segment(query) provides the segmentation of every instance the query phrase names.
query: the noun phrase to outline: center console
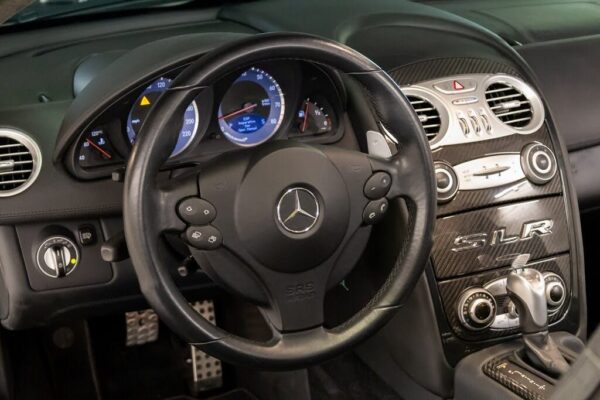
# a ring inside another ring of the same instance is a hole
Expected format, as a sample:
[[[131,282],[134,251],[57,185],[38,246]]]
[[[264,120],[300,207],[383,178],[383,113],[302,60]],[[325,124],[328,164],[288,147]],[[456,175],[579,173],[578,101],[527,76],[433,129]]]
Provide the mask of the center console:
[[[580,310],[579,264],[574,252],[572,217],[560,146],[546,121],[545,107],[537,91],[513,70],[504,64],[471,60],[438,60],[396,70],[391,73],[414,107],[430,140],[437,181],[438,207],[434,241],[428,279],[446,359],[453,366],[469,354],[516,336],[520,332],[518,313],[507,292],[507,278],[516,259],[520,256],[527,267],[541,272],[545,283],[545,296],[550,330],[577,333],[581,325]]]

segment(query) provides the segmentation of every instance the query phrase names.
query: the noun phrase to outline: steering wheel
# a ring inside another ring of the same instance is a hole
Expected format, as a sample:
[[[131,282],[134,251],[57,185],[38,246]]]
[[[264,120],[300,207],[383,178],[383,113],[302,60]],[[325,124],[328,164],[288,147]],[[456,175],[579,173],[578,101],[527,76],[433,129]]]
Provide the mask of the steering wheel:
[[[182,72],[151,110],[133,149],[128,163],[124,189],[124,220],[127,245],[143,294],[162,320],[184,340],[225,361],[265,368],[296,368],[331,358],[371,335],[391,318],[411,291],[422,273],[431,249],[436,203],[433,164],[427,140],[417,116],[395,82],[373,62],[359,53],[336,42],[308,35],[277,33],[260,35],[228,44],[205,55]],[[309,145],[291,141],[271,141],[257,147],[230,152],[213,159],[208,165],[166,182],[158,177],[161,167],[168,158],[177,140],[176,136],[162,133],[179,131],[184,110],[199,93],[225,75],[264,61],[282,59],[301,60],[334,68],[362,84],[378,119],[398,148],[397,154],[385,159],[332,146]],[[168,267],[172,262],[165,244],[164,233],[179,232],[192,244],[190,251],[206,273],[226,288],[257,304],[273,332],[272,338],[262,342],[236,336],[212,324],[193,309],[175,284]],[[369,210],[384,211],[390,207],[407,207],[408,221],[402,240],[397,244],[397,258],[385,282],[365,307],[343,324],[329,329],[323,326],[325,293],[344,278],[358,261],[370,237]],[[177,215],[177,206],[188,197],[200,198],[213,205],[217,216],[204,226],[188,226]],[[383,180],[375,200],[365,189],[368,180],[390,177],[390,182]]]

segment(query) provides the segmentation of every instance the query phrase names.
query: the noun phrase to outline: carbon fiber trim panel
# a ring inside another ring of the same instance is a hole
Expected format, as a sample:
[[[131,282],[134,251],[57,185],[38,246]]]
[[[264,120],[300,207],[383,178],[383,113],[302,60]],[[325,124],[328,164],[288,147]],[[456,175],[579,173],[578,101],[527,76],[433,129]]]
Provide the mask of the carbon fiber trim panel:
[[[439,204],[437,212],[438,216],[444,216],[458,212],[495,204],[502,204],[516,200],[533,198],[562,193],[562,185],[560,174],[556,175],[550,182],[544,185],[536,185],[527,180],[523,180],[519,182],[483,190],[465,191],[459,190],[455,198],[446,204]],[[498,139],[455,146],[442,147],[433,152],[434,161],[444,161],[452,165],[457,165],[463,162],[486,156],[501,153],[520,152],[528,143],[537,142],[544,144],[550,148],[553,148],[547,129],[544,127],[537,132],[529,135],[515,135]]]
[[[474,73],[502,73],[520,76],[515,69],[507,64],[488,59],[466,58],[448,58],[446,59],[435,59],[413,64],[390,70],[388,74],[400,85],[406,85],[447,76]]]
[[[437,219],[432,257],[437,278],[447,278],[510,265],[515,255],[529,252],[534,260],[569,251],[568,229],[563,198],[559,196],[480,210]]]
[[[457,336],[463,339],[473,341],[481,340],[500,337],[517,333],[519,329],[513,329],[501,331],[496,331],[490,330],[478,332],[469,331],[462,326],[458,317],[457,311],[457,303],[462,293],[467,289],[471,287],[482,287],[487,283],[497,278],[504,277],[510,272],[510,268],[503,268],[501,269],[492,271],[476,275],[439,282],[438,286],[443,305],[450,327]],[[552,324],[560,320],[567,310],[569,306],[571,297],[571,284],[570,259],[568,254],[564,254],[553,258],[530,262],[527,266],[545,272],[554,272],[561,276],[565,282],[567,289],[567,299],[557,312],[549,318],[549,323]],[[507,297],[498,302],[498,307],[499,313],[505,313],[509,298]]]
[[[579,261],[579,249],[571,236],[573,227],[571,223],[567,224],[566,216],[573,213],[564,207],[568,200],[562,197],[566,192],[561,172],[545,185],[537,186],[526,181],[518,187],[508,191],[515,184],[483,190],[459,192],[451,202],[438,205],[438,223],[436,228],[432,263],[436,263],[436,269],[432,267],[428,274],[437,311],[440,331],[448,361],[454,365],[466,354],[482,349],[501,340],[508,335],[516,336],[516,331],[490,331],[473,334],[469,331],[465,332],[459,323],[456,313],[456,303],[463,290],[470,286],[478,286],[506,274],[510,260],[488,264],[476,256],[507,255],[518,252],[538,253],[533,258],[549,257],[562,251],[573,251],[572,255],[564,253],[554,262],[539,263],[539,268],[557,273],[562,276],[572,297],[552,319],[554,329],[575,332],[579,326],[580,298],[577,265]],[[500,227],[505,223],[507,236],[521,232],[523,223],[534,219],[545,210],[555,216],[553,238],[537,238],[530,243],[501,245],[497,250],[474,251],[478,255],[472,254],[446,257],[455,238],[449,226],[455,229],[455,234],[475,233],[482,229]],[[401,86],[458,75],[486,73],[491,74],[497,73],[514,75],[527,81],[509,62],[472,58],[445,58],[429,60],[396,68],[389,71],[392,78]],[[438,148],[432,153],[435,161],[447,161],[451,166],[499,152],[520,152],[525,145],[534,141],[545,144],[553,151],[559,160],[559,168],[565,168],[560,162],[564,155],[552,143],[557,143],[554,133],[545,125],[536,132],[528,135],[517,135],[480,142]],[[528,204],[535,199],[548,206],[536,210]],[[444,221],[454,218],[460,219],[464,214],[475,218],[463,218],[462,225]],[[448,278],[461,274],[470,274],[460,278]],[[486,219],[486,215],[495,216],[498,220]],[[474,274],[479,270],[487,270],[479,274]],[[519,201],[526,201],[522,204],[515,204]],[[445,237],[446,245],[441,244]],[[488,267],[497,269],[487,271]]]

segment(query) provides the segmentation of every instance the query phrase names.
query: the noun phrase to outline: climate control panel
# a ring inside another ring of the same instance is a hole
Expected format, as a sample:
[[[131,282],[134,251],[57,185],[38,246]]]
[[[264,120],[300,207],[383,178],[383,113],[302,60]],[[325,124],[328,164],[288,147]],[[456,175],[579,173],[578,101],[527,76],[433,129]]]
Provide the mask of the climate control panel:
[[[496,198],[500,198],[512,191],[517,191],[526,183],[537,185],[545,185],[553,179],[557,172],[557,161],[551,149],[542,143],[532,142],[524,146],[520,152],[503,152],[486,155],[453,165],[444,161],[435,161],[435,167],[438,203],[445,203],[451,200],[461,191],[478,191],[503,187],[505,188],[495,194]]]
[[[506,285],[507,277],[505,276],[486,283],[483,287],[466,289],[458,303],[458,311],[460,320],[464,327],[470,330],[480,330],[484,329],[499,330],[505,330],[519,327],[519,318],[514,304],[507,296]],[[551,272],[543,273],[546,284],[546,298],[549,316],[553,316],[565,302],[567,289],[563,280],[558,274]],[[503,307],[497,308],[499,302]]]
[[[445,311],[453,333],[462,338],[469,340],[484,339],[502,336],[518,332],[519,326],[519,317],[515,306],[508,295],[506,288],[507,277],[512,271],[511,267],[502,269],[445,281],[439,283],[440,293]],[[529,262],[526,267],[539,270],[543,274],[546,285],[546,299],[550,325],[560,320],[568,308],[571,289],[571,279],[569,275],[569,255],[561,256]]]

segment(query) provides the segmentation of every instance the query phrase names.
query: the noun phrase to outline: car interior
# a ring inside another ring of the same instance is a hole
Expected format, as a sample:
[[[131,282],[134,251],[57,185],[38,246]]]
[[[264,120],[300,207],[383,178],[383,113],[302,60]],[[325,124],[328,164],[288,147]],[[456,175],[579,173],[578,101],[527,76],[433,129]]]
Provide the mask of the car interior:
[[[594,286],[600,279],[596,223],[600,217],[600,0],[5,0],[0,2],[0,173],[0,399],[313,400],[495,399],[499,400],[600,399],[600,294]]]

